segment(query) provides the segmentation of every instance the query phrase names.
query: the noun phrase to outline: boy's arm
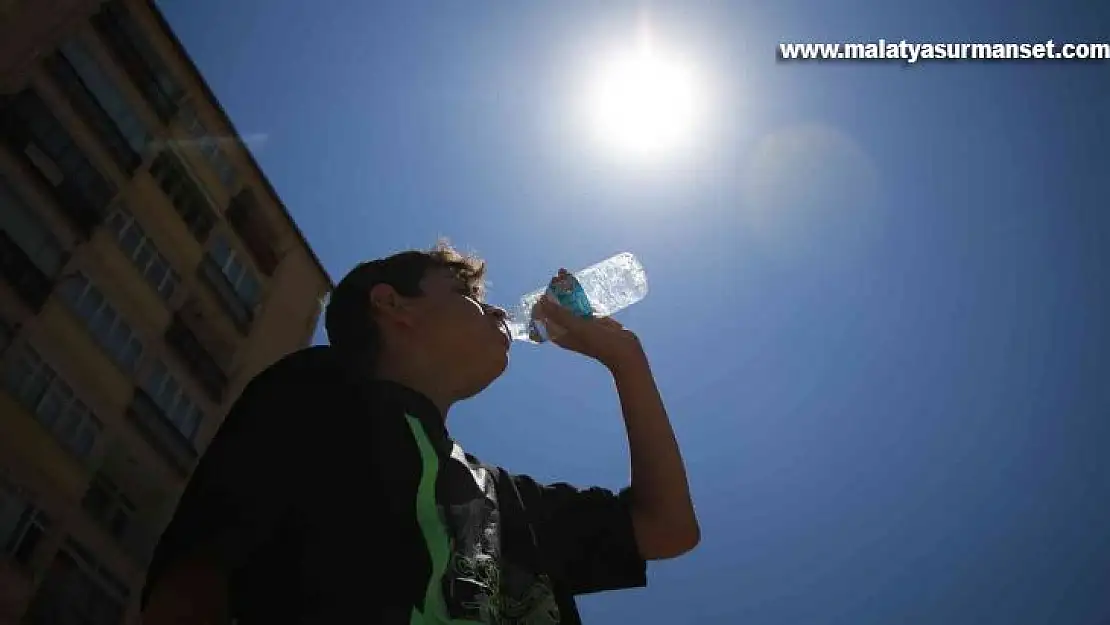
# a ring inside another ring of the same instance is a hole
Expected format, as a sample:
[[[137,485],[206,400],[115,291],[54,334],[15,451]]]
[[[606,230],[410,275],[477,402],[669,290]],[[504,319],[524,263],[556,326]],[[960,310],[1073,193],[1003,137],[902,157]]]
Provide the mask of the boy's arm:
[[[630,510],[637,543],[644,558],[650,560],[672,558],[690,551],[700,541],[700,531],[690,493],[686,472],[677,441],[646,357],[637,343],[607,365],[613,376],[620,402],[629,444],[631,468],[631,493]]]
[[[536,315],[547,324],[554,342],[564,348],[594,358],[612,373],[620,401],[629,443],[632,475],[629,508],[636,540],[641,555],[646,559],[667,559],[692,550],[700,540],[700,531],[692,502],[685,469],[676,439],[641,343],[635,335],[610,318],[582,319],[545,297],[538,304]]]

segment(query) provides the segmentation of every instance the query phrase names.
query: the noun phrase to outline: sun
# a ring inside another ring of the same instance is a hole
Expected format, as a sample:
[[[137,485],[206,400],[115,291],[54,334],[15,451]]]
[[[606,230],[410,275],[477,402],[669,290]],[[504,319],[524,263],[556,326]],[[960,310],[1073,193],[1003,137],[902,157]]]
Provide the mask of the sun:
[[[641,160],[655,160],[672,154],[689,145],[695,137],[702,104],[702,97],[693,67],[679,56],[659,48],[649,36],[642,36],[638,45],[629,50],[622,50],[612,54],[598,63],[590,85],[586,104],[591,133],[603,147],[623,157]]]

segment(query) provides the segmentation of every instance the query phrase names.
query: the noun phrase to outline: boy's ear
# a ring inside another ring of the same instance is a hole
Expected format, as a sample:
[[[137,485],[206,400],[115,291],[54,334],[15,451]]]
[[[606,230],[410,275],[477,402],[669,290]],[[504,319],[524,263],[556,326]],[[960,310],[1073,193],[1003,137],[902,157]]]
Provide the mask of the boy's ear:
[[[369,295],[371,315],[378,319],[406,322],[409,308],[405,300],[391,285],[380,283],[371,288]]]

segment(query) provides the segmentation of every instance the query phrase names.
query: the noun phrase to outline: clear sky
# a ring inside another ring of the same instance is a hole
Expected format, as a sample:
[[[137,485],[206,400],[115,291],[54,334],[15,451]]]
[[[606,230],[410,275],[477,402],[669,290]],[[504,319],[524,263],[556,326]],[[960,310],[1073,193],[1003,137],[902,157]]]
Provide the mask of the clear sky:
[[[779,41],[1094,41],[1110,32],[1110,6],[1099,2],[701,1],[645,3],[572,0],[513,2],[195,0],[161,5],[333,277],[361,260],[432,243],[442,234],[491,262],[491,300],[502,304],[543,283],[559,265],[574,270],[621,251],[634,251],[647,267],[651,293],[617,317],[639,333],[649,353],[686,457],[703,532],[702,546],[687,558],[651,566],[649,589],[583,598],[583,615],[590,623],[798,625],[985,624],[1096,625],[1110,620],[1110,212],[1110,76],[1107,63],[777,63]],[[487,460],[542,479],[620,487],[628,478],[623,429],[611,383],[600,367],[548,347],[517,345],[507,374],[480,397],[455,408],[449,424],[463,446]],[[647,15],[656,39],[694,68],[703,93],[700,124],[685,147],[655,162],[632,161],[595,142],[579,123],[582,85],[609,48],[633,41]]]

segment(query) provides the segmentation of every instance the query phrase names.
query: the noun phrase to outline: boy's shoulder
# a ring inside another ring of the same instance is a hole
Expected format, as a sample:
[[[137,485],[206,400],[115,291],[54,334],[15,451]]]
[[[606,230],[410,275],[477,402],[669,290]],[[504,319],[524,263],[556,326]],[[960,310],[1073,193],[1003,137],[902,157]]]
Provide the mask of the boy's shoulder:
[[[299,422],[306,411],[314,412],[326,405],[348,404],[354,399],[340,365],[328,346],[313,346],[290,353],[264,369],[250,380],[232,405],[225,422],[225,428],[234,427],[254,428],[259,427],[274,428],[288,420]],[[242,425],[232,426],[235,422]]]
[[[307,392],[325,392],[329,390],[337,390],[346,385],[347,376],[333,350],[327,346],[311,346],[288,354],[258,373],[247,385],[243,392],[243,398],[287,396],[300,396]]]
[[[338,361],[333,349],[328,346],[316,345],[297,350],[284,356],[269,366],[256,376],[254,380],[275,380],[279,379],[288,380],[294,377],[319,377],[337,373],[340,369]]]
[[[326,346],[310,346],[286,355],[255,376],[247,385],[233,408],[251,412],[258,410],[297,413],[308,411],[319,417],[329,414],[339,416],[352,413],[364,414],[391,410],[403,415],[402,406],[413,403],[411,391],[399,392],[397,385],[359,376],[333,348]]]

